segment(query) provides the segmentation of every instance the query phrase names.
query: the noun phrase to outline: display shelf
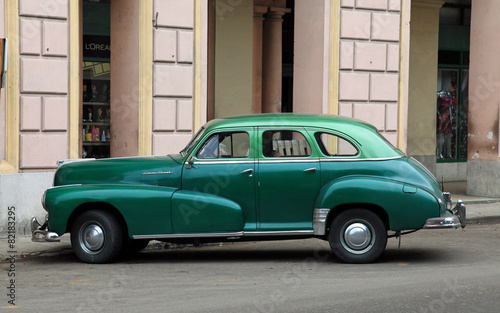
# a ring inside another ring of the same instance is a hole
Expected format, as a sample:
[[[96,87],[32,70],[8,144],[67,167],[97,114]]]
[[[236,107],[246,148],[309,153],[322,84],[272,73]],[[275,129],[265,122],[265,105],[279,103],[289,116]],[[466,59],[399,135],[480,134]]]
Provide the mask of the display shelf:
[[[82,158],[105,158],[110,156],[110,142],[109,140],[111,115],[109,97],[109,80],[95,79],[83,79],[84,88],[82,106],[82,117],[81,121],[82,129]],[[107,140],[102,141],[103,137]],[[87,140],[92,138],[95,140]],[[105,135],[103,136],[103,131]]]

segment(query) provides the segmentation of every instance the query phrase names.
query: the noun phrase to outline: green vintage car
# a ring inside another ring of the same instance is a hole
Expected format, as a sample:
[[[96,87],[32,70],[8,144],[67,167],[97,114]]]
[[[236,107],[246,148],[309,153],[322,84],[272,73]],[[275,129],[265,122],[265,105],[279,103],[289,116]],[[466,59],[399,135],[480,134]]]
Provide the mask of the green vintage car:
[[[169,242],[208,242],[315,238],[328,240],[335,255],[344,262],[363,263],[375,261],[384,251],[389,237],[424,228],[455,228],[465,226],[465,207],[460,200],[453,209],[450,194],[442,192],[434,176],[421,164],[392,146],[369,124],[349,118],[329,115],[283,114],[263,114],[215,119],[204,125],[180,153],[172,155],[69,161],[63,162],[55,173],[54,186],[46,191],[43,197],[43,206],[48,213],[46,222],[42,225],[32,219],[33,241],[56,241],[60,235],[70,232],[74,252],[82,262],[99,263],[112,261],[125,252],[140,251],[151,239]]]

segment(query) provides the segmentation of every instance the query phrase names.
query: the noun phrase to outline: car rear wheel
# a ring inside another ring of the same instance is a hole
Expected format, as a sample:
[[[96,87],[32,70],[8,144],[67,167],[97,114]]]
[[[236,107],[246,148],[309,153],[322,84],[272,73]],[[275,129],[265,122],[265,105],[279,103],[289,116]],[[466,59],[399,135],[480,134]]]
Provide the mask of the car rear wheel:
[[[91,210],[83,213],[76,218],[71,229],[71,241],[73,249],[77,257],[82,261],[88,263],[105,263],[114,260],[119,254],[122,248],[123,244],[122,228],[116,217],[106,211],[98,210]]]
[[[347,263],[369,263],[374,261],[381,255],[385,248],[387,243],[387,232],[381,219],[374,213],[368,210],[362,209],[351,209],[341,213],[332,221],[329,234],[329,242],[332,250],[339,259]]]

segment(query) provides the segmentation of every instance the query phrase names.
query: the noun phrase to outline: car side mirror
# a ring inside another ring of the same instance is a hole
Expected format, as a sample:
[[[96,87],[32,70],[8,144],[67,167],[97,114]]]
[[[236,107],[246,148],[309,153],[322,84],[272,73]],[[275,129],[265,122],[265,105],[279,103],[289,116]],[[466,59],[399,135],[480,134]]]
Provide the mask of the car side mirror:
[[[187,162],[186,169],[191,169],[194,162],[194,158],[191,154],[191,156],[189,156]]]

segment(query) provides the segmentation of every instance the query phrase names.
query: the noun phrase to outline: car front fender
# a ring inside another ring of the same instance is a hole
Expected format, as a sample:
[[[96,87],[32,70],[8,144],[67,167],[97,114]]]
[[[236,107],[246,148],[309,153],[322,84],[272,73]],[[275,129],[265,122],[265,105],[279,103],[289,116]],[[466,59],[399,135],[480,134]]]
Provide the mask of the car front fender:
[[[243,211],[240,205],[233,201],[223,197],[211,194],[185,190],[180,190],[174,193],[172,200],[172,221],[174,233],[186,234],[193,233],[228,232],[233,232],[242,231],[244,227],[244,220]]]
[[[69,221],[83,210],[101,207],[111,207],[117,210],[124,220],[130,237],[138,234],[145,235],[149,234],[172,233],[171,214],[171,196],[178,188],[139,185],[88,184],[90,185],[70,185],[51,188],[47,190],[45,197],[45,207],[49,214],[49,229],[61,236],[70,228]]]
[[[384,210],[387,215],[388,221],[388,227],[392,230],[421,229],[428,218],[439,216],[439,203],[436,197],[424,189],[403,182],[387,179],[383,177],[365,176],[350,176],[335,180],[326,185],[320,192],[317,198],[315,206],[316,209],[329,209],[329,217],[343,208],[350,207],[375,207]],[[328,227],[327,223],[324,227]]]

